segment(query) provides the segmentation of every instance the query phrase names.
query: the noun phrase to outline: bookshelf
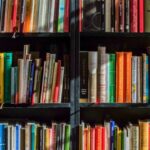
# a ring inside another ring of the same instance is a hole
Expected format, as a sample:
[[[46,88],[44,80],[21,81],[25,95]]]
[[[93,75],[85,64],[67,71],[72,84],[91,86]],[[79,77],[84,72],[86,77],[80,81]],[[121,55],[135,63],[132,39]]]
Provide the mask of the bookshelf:
[[[107,103],[96,104],[94,103],[80,103],[80,51],[97,51],[98,44],[99,45],[106,46],[108,54],[109,53],[114,53],[117,51],[132,51],[134,55],[138,55],[138,56],[142,53],[147,53],[146,48],[150,46],[149,44],[150,38],[150,33],[125,33],[117,32],[87,31],[88,32],[82,31],[84,32],[80,32],[76,33],[76,65],[77,63],[76,70],[76,113],[77,111],[76,117],[77,123],[79,126],[83,121],[86,125],[85,126],[85,130],[90,124],[92,129],[94,125],[102,125],[104,122],[112,119],[116,121],[119,126],[121,127],[128,124],[130,121],[134,124],[136,123],[137,124],[139,120],[145,120],[150,118],[150,107],[149,103],[145,104],[142,103],[138,104],[132,104],[111,103],[113,104]],[[77,4],[78,8],[79,6],[80,1],[78,0]],[[78,135],[78,138],[79,138],[80,135]],[[79,30],[79,26],[78,29],[76,30]],[[82,133],[85,131],[81,132]],[[80,143],[79,139],[78,140]]]
[[[69,54],[70,60],[69,64],[70,74],[70,79],[69,83],[70,87],[69,98],[67,103],[55,104],[39,104],[29,105],[21,104],[17,105],[9,104],[4,104],[0,110],[0,115],[1,121],[10,121],[15,122],[19,121],[21,122],[32,121],[36,121],[40,123],[46,123],[50,124],[52,121],[60,123],[61,122],[65,122],[70,124],[71,126],[71,149],[73,150],[77,149],[76,146],[76,132],[75,127],[77,126],[75,118],[75,83],[75,56],[75,21],[76,21],[75,16],[75,2],[74,0],[70,0],[70,22],[69,26],[70,30],[69,32],[61,33],[63,32],[57,33],[44,32],[22,33],[18,32],[14,33],[0,33],[0,46],[1,52],[14,51],[22,51],[23,49],[23,45],[28,44],[32,45],[31,46],[31,51],[39,51],[41,57],[43,58],[48,50],[49,46],[53,44],[58,46],[59,51],[59,55],[63,55],[63,53],[65,53]],[[62,50],[66,49],[66,51],[65,52]]]

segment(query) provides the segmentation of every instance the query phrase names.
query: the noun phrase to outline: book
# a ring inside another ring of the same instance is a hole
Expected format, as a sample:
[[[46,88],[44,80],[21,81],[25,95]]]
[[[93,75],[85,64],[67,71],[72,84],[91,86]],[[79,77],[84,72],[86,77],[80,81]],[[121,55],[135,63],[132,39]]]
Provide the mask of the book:
[[[1,76],[0,81],[0,102],[1,104],[4,103],[4,53],[0,53],[0,67],[1,65],[0,70],[0,78]]]
[[[150,14],[149,9],[150,11],[150,2],[147,0],[143,1],[145,2],[144,5],[144,18],[145,24],[144,22],[144,27],[145,31],[144,29],[145,32],[150,32],[150,24],[149,20]]]

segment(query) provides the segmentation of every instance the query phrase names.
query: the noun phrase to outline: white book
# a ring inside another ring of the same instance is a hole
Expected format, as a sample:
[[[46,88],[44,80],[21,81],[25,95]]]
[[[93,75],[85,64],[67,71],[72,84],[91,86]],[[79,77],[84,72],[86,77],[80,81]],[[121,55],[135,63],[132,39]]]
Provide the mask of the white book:
[[[94,103],[96,103],[97,95],[97,66],[98,62],[97,64],[98,59],[97,59],[98,57],[98,53],[96,52],[91,52],[93,51],[89,52],[88,53],[88,73],[89,71],[88,78],[88,82],[89,80],[88,87],[88,92],[89,90],[88,95],[89,102]]]
[[[51,8],[50,11],[50,15],[49,28],[49,32],[53,32],[54,30],[54,18],[55,4],[55,0],[51,0],[51,6],[50,4]]]
[[[131,132],[132,136],[131,134],[132,144],[132,150],[139,150],[139,127],[137,126],[132,126],[131,128]]]
[[[104,125],[106,129],[106,141],[105,139],[106,150],[110,150],[110,122],[105,122]]]
[[[7,127],[7,150],[11,150],[11,126],[9,124]]]
[[[138,62],[137,59],[138,61],[138,57],[137,56],[133,56],[132,59],[132,103],[137,103],[137,97],[138,99],[137,94],[137,89],[138,91],[137,86],[138,80],[137,82],[138,77],[137,79],[137,72],[138,74],[137,70],[138,64],[137,66]]]
[[[62,93],[63,87],[64,73],[64,67],[61,67],[61,71],[60,82],[60,87],[59,92],[58,103],[61,103],[62,101]]]
[[[30,26],[30,32],[33,32],[33,28],[35,13],[34,15],[35,7],[35,2],[36,4],[35,0],[32,0],[31,9],[31,13]]]
[[[106,62],[107,64],[106,59],[107,61],[106,57],[107,59],[106,51],[106,47],[103,47],[99,46],[98,49],[98,98],[100,101],[100,103],[106,103],[107,89],[107,79],[106,72],[107,74],[106,70],[107,72]]]
[[[124,150],[132,150],[130,149],[131,147],[131,134],[130,129],[131,128],[127,127],[127,131],[126,142],[126,149]]]

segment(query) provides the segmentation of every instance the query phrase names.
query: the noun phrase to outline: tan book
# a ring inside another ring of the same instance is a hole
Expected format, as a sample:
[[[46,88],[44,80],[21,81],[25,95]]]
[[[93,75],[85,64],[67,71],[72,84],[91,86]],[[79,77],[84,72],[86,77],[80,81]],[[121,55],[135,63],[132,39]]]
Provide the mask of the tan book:
[[[147,121],[141,121],[139,122],[140,134],[140,142],[139,140],[140,146],[140,150],[149,150],[149,122]]]
[[[111,0],[105,0],[105,32],[111,32]]]
[[[30,144],[31,138],[31,133],[30,135],[31,131],[31,124],[29,123],[25,125],[25,150],[29,150],[30,148],[30,146],[31,142]]]
[[[18,59],[18,79],[19,77],[18,84],[18,90],[19,88],[18,93],[19,91],[18,96],[18,102],[16,103],[24,103],[25,102],[24,99],[24,79],[23,81],[24,77],[24,60],[22,59]]]
[[[88,52],[88,74],[89,72],[88,77],[88,82],[89,80],[88,87],[88,92],[89,90],[88,94],[89,94],[88,96],[89,102],[94,103],[96,103],[97,97],[97,59],[98,55],[97,57],[97,52]]]

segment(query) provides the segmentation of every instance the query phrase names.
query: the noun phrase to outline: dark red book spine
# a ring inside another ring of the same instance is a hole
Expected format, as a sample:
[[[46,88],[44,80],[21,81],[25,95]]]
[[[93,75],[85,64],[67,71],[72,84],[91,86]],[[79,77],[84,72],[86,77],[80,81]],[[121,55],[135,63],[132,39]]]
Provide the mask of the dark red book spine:
[[[106,135],[106,128],[104,127],[102,127],[102,134],[101,139],[102,143],[101,147],[102,145],[101,149],[104,150],[106,149],[106,141],[105,143]]]
[[[144,32],[144,0],[139,0],[139,32]]]
[[[56,82],[54,90],[54,93],[53,102],[56,103],[58,102],[59,92],[60,87],[60,83],[61,69],[61,60],[58,60],[57,74],[56,78]]]
[[[69,32],[69,21],[70,7],[70,0],[65,0],[65,9],[64,22],[64,32]]]
[[[134,32],[138,32],[138,1],[136,0],[131,0],[130,7],[130,17],[131,15],[130,20],[130,28],[131,30],[129,31]]]

